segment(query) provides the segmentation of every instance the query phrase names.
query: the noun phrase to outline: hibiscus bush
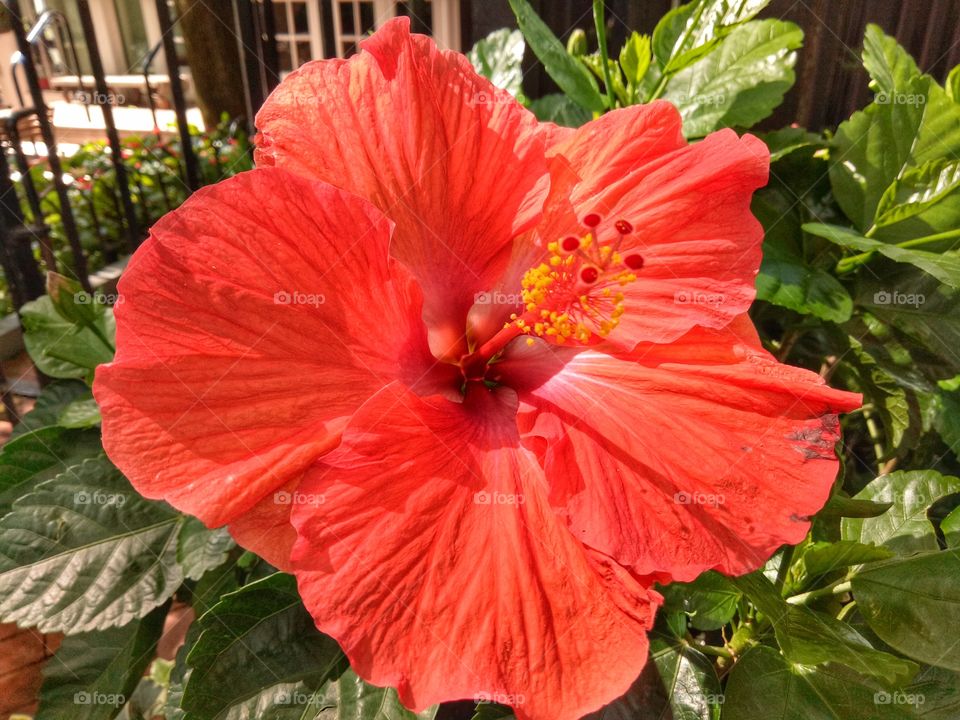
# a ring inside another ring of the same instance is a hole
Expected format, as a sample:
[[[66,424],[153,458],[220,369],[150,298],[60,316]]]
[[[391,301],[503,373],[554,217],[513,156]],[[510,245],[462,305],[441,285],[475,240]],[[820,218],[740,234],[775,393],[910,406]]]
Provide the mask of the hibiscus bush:
[[[45,671],[38,718],[523,719],[889,720],[960,717],[960,268],[960,67],[941,85],[877,27],[868,27],[861,57],[875,97],[868,106],[826,134],[798,128],[745,132],[771,115],[792,83],[803,33],[788,21],[754,19],[766,1],[698,0],[669,12],[650,37],[634,33],[620,50],[607,47],[602,2],[594,3],[597,51],[577,32],[565,48],[523,0],[511,0],[521,31],[493,33],[464,58],[410,33],[403,18],[387,24],[349,62],[312,62],[281,83],[257,117],[256,169],[200,191],[157,223],[121,281],[116,307],[53,275],[46,296],[23,309],[27,348],[51,382],[0,453],[0,620],[67,635]],[[520,62],[526,46],[540,59],[563,93],[534,101],[522,96]],[[172,606],[193,618],[175,660],[156,657]]]

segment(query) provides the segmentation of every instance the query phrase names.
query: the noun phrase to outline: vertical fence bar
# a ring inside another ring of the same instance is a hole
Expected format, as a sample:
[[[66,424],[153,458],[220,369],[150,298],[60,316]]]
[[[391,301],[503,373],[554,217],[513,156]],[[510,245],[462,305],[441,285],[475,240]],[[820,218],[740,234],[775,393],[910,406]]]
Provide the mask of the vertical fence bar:
[[[130,192],[127,169],[123,161],[119,137],[112,111],[112,99],[109,94],[88,0],[77,0],[77,7],[87,47],[99,102],[103,116],[109,143],[125,220],[127,243],[131,252],[136,249],[140,241],[138,225]]]
[[[258,54],[254,49],[259,46],[256,34],[255,9],[251,0],[233,0],[234,29],[237,40],[237,50],[240,61],[241,76],[244,92],[246,124],[251,137],[255,131],[254,124],[255,115],[263,99],[263,81]]]
[[[260,41],[257,46],[263,71],[263,83],[264,93],[261,104],[279,83],[280,78],[279,60],[276,41],[276,25],[273,4],[273,0],[261,0],[261,5],[263,22],[260,31]]]
[[[186,103],[179,71],[179,63],[167,0],[156,0],[156,6],[172,96],[181,143],[181,151],[184,163],[186,186],[191,193],[199,188],[199,177],[197,159],[193,148],[186,116]]]
[[[5,155],[0,155],[0,259],[14,305],[17,310],[26,302],[41,296],[44,292],[44,281],[33,255],[30,238],[30,230],[25,226],[23,213],[15,187],[9,175],[9,169]]]
[[[63,171],[57,151],[52,128],[30,47],[19,11],[19,0],[1,0],[10,15],[11,23],[19,51],[23,56],[23,65],[42,138],[47,150],[47,157],[53,177],[53,182],[60,205],[60,213],[63,227],[73,255],[73,266],[79,282],[85,290],[91,291],[86,258],[80,242],[79,235],[66,187],[63,181]]]

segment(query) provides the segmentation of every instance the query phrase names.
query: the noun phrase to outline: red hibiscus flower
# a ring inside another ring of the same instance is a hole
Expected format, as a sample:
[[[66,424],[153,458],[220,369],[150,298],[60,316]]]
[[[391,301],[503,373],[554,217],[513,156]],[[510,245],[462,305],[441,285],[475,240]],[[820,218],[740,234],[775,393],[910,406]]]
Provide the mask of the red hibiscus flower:
[[[462,56],[441,51],[399,19],[382,28],[354,59],[310,63],[283,81],[259,114],[258,169],[205,189],[157,224],[121,279],[116,359],[96,373],[106,451],[145,496],[164,499],[212,526],[228,524],[237,540],[297,576],[304,601],[321,629],[339,640],[358,674],[375,684],[395,686],[405,704],[418,710],[441,700],[482,697],[513,704],[519,718],[568,720],[594,710],[626,691],[647,659],[647,632],[659,600],[652,581],[689,580],[708,568],[736,575],[758,567],[783,543],[799,543],[828,494],[837,469],[838,413],[858,406],[858,397],[829,389],[815,374],[781,365],[763,350],[745,312],[752,299],[763,231],[748,210],[752,191],[766,183],[769,153],[757,139],[724,131],[687,146],[675,108],[662,102],[612,112],[576,131],[538,124],[529,112],[477,75]]]

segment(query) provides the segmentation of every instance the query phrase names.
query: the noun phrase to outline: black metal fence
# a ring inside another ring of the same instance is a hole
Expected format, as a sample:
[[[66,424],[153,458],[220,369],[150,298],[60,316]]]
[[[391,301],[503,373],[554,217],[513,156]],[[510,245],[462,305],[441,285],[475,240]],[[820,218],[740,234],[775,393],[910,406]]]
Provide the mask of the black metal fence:
[[[64,174],[51,114],[44,97],[42,75],[49,74],[51,40],[67,72],[75,73],[83,97],[93,100],[103,115],[112,181],[105,186],[112,195],[125,252],[133,252],[144,238],[151,218],[137,215],[134,194],[144,190],[131,180],[120,141],[94,23],[88,0],[74,0],[93,79],[92,93],[86,90],[72,30],[61,12],[45,11],[29,29],[22,18],[19,0],[0,0],[9,15],[18,50],[10,68],[21,107],[3,119],[3,160],[0,164],[0,260],[14,309],[44,293],[44,271],[56,271],[74,278],[86,289],[91,290],[87,248],[83,247]],[[243,120],[251,132],[254,115],[278,80],[277,53],[274,33],[272,0],[233,0],[234,30],[237,39],[238,67],[243,81],[246,116]],[[179,145],[176,167],[177,180],[189,195],[201,185],[195,135],[191,134],[187,118],[187,107],[174,35],[177,18],[172,18],[167,0],[155,0],[162,41],[146,56],[143,66],[148,97],[158,131],[149,73],[160,51],[165,62]],[[56,200],[58,231],[69,245],[69,262],[59,261],[51,240],[52,227],[44,222],[45,214],[31,166],[40,159],[44,160]],[[104,238],[103,254],[109,259],[116,259],[118,249]],[[33,139],[35,155],[28,156],[22,146],[25,139]],[[44,153],[36,155],[37,141],[43,142]],[[155,180],[160,187],[167,181],[161,173]],[[11,173],[17,173],[20,193]]]

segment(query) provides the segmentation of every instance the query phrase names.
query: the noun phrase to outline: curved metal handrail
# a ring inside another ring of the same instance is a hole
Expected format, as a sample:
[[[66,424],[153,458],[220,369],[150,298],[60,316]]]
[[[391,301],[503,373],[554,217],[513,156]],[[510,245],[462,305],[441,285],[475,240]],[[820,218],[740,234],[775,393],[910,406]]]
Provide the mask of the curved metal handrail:
[[[73,33],[68,20],[64,14],[57,10],[45,10],[26,34],[27,41],[31,47],[39,47],[44,38],[44,31],[51,28],[60,33],[60,44],[68,46],[79,88],[84,97],[89,97],[82,73]],[[17,75],[16,68],[22,65],[25,59],[22,53],[18,50],[11,55],[11,74],[14,87],[20,106],[24,105],[22,93]],[[67,43],[62,43],[65,35]]]

